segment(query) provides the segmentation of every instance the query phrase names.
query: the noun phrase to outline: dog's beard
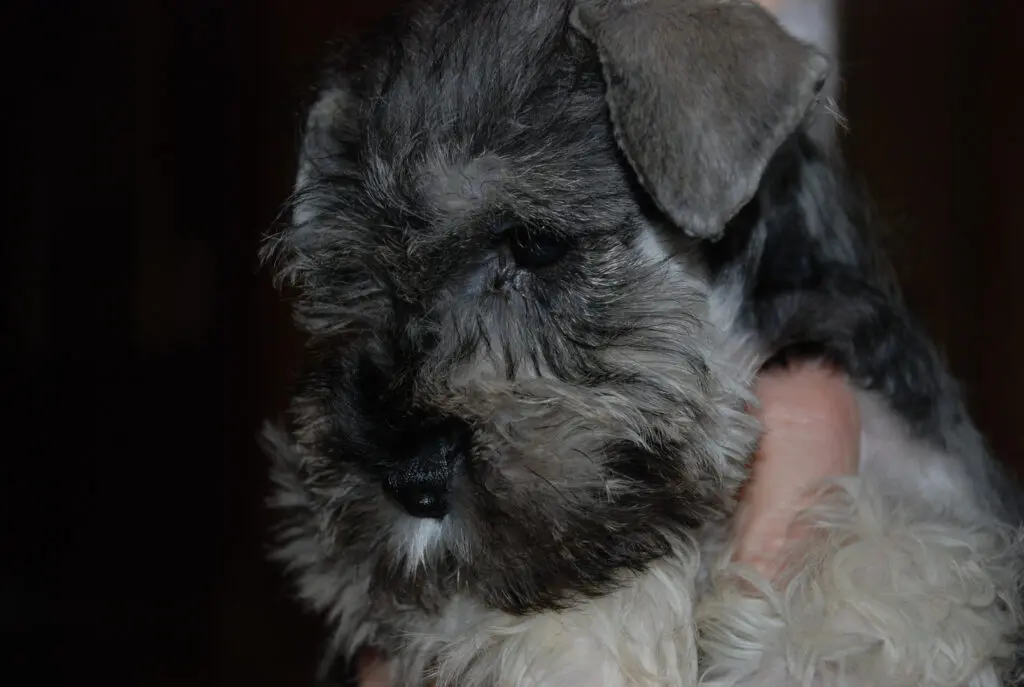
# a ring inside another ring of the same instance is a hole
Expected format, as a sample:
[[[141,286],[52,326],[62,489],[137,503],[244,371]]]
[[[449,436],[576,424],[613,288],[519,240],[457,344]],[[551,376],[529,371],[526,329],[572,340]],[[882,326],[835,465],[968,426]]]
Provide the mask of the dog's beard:
[[[650,227],[633,245],[633,287],[620,289],[615,309],[602,315],[604,328],[620,332],[586,348],[570,343],[584,334],[550,326],[531,326],[521,309],[537,307],[516,293],[497,298],[489,293],[438,301],[431,310],[431,324],[414,327],[429,334],[430,348],[405,357],[417,362],[412,370],[370,341],[362,355],[354,345],[344,361],[315,369],[298,404],[304,421],[302,458],[296,465],[294,451],[277,452],[284,489],[303,492],[284,501],[301,504],[287,538],[306,538],[314,531],[324,559],[339,565],[359,565],[373,580],[368,586],[395,603],[432,608],[457,594],[466,594],[491,607],[517,614],[558,608],[611,591],[629,572],[642,570],[704,524],[729,513],[756,431],[745,410],[748,369],[725,356],[723,334],[694,313],[708,306],[705,288],[654,238]],[[412,517],[382,491],[380,476],[395,458],[387,436],[401,431],[398,407],[458,420],[472,428],[471,453],[452,486],[450,511],[441,519]],[[399,399],[382,390],[396,388]]]

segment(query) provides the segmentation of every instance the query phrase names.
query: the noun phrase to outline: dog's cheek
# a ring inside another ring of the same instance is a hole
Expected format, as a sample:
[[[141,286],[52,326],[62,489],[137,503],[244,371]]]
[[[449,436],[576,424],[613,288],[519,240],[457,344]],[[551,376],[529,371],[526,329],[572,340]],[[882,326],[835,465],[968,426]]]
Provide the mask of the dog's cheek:
[[[379,550],[380,522],[371,489],[356,477],[338,472],[336,466],[296,444],[282,432],[269,430],[265,433],[266,443],[273,461],[274,490],[271,499],[277,523],[272,557],[285,565],[296,583],[298,594],[320,612],[330,612],[342,598],[354,618],[364,612],[370,573],[366,566],[375,560]]]

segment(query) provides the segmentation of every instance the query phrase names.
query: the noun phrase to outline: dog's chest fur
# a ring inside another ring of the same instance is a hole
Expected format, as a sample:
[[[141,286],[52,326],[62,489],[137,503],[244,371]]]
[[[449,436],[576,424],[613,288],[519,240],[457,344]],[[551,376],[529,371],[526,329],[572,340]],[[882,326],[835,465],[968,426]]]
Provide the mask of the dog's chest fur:
[[[330,660],[372,646],[388,651],[398,685],[518,686],[523,685],[906,685],[990,687],[1010,675],[1019,614],[1017,587],[1021,567],[1015,494],[983,445],[935,348],[907,316],[863,210],[839,166],[806,134],[824,77],[821,56],[786,34],[754,4],[701,0],[648,0],[636,3],[590,0],[447,0],[431,4],[366,52],[352,51],[330,77],[308,119],[291,226],[267,243],[281,279],[298,286],[297,321],[314,343],[309,368],[295,396],[292,428],[266,432],[284,523],[278,555],[298,580],[300,596],[328,619]],[[778,354],[823,356],[844,369],[858,389],[864,421],[860,475],[831,484],[807,519],[813,527],[775,586],[730,563],[729,524],[758,430],[748,411],[754,374]],[[440,492],[444,511],[422,518],[405,490],[411,480]]]

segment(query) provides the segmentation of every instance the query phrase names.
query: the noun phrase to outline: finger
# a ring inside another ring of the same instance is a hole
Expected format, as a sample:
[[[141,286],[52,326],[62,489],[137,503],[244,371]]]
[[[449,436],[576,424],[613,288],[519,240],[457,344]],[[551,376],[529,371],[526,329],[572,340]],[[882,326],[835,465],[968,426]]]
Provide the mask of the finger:
[[[365,653],[360,658],[358,662],[358,675],[357,684],[361,687],[391,687],[392,683],[389,667],[387,663],[374,653]]]
[[[763,424],[764,433],[752,466],[751,477],[742,494],[742,502],[736,525],[736,560],[752,565],[768,578],[774,576],[782,564],[781,557],[787,547],[801,536],[801,532],[791,525],[801,510],[812,504],[810,493],[812,488],[829,476],[856,473],[859,458],[860,420],[856,399],[842,374],[822,364],[807,363],[796,366],[768,372],[759,380],[756,391],[761,404],[757,412]]]

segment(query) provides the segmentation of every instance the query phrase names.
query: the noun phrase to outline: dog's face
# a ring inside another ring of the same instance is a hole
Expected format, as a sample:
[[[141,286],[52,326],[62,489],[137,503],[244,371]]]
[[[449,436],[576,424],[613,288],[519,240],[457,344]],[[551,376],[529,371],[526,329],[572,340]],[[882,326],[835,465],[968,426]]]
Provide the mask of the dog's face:
[[[460,593],[513,613],[531,612],[607,591],[623,571],[641,569],[704,523],[728,512],[756,432],[745,410],[747,371],[721,327],[700,249],[753,194],[768,157],[799,123],[821,81],[823,64],[755,7],[678,1],[573,6],[562,0],[450,1],[424,10],[394,39],[333,79],[310,115],[296,198],[295,222],[269,245],[283,276],[300,287],[299,323],[314,336],[315,358],[296,398],[295,448],[279,451],[280,503],[297,508],[286,555],[301,566],[369,578],[371,588],[422,607]]]

